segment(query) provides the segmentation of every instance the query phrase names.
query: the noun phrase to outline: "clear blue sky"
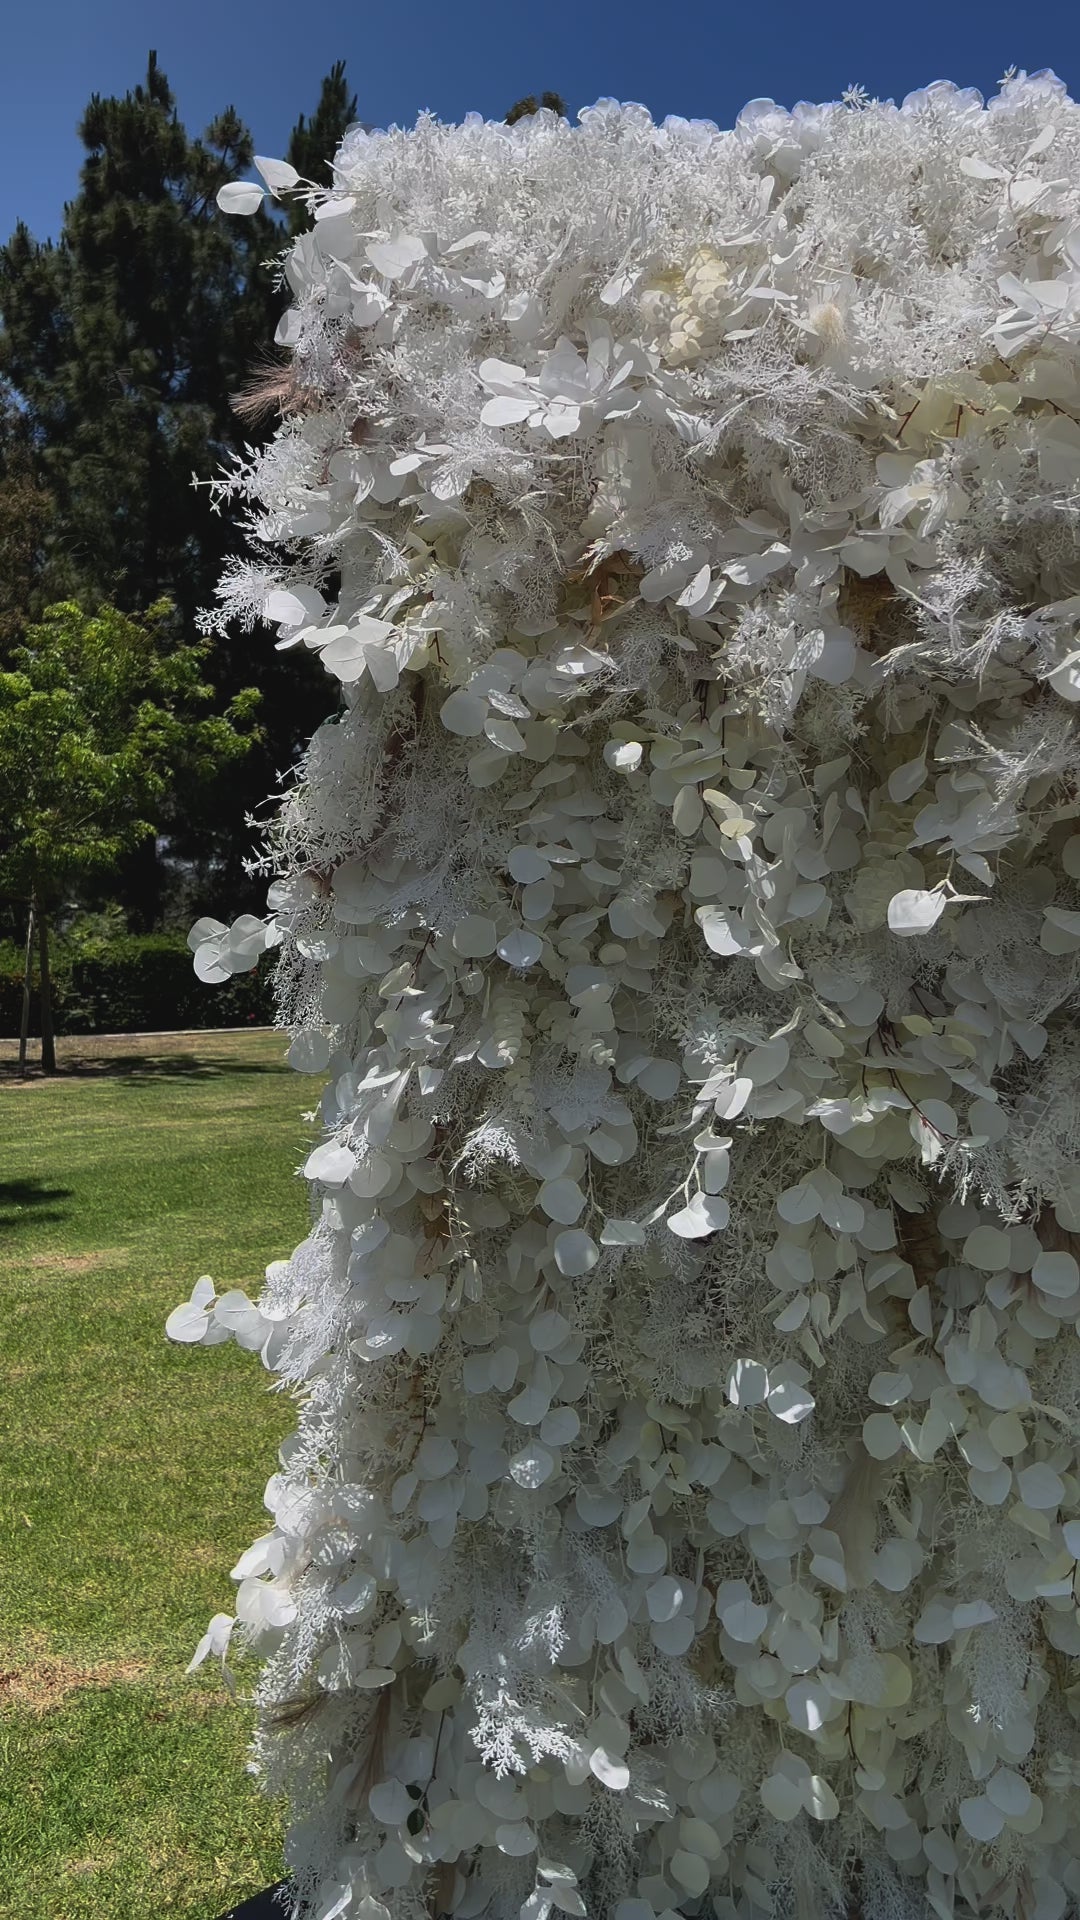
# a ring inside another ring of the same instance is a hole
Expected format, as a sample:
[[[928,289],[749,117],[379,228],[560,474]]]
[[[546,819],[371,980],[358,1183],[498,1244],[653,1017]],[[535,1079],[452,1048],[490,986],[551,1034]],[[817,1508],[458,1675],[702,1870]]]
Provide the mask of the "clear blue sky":
[[[473,108],[499,118],[520,94],[553,88],[565,95],[572,112],[602,95],[643,102],[658,116],[674,112],[729,124],[746,99],[766,94],[789,106],[798,98],[830,99],[855,81],[881,97],[898,97],[940,76],[990,92],[1007,66],[1051,67],[1080,95],[1080,7],[1075,0],[1030,0],[1026,7],[990,0],[777,0],[766,6],[736,0],[378,0],[301,5],[295,0],[29,0],[7,0],[0,44],[0,241],[21,216],[40,238],[57,232],[64,202],[76,188],[81,151],[74,127],[91,92],[122,93],[142,77],[148,47],[156,47],[187,125],[198,132],[221,107],[233,103],[254,132],[257,152],[280,154],[297,113],[313,108],[321,76],[338,56],[345,58],[362,119],[377,125],[408,123],[425,107],[450,120]]]

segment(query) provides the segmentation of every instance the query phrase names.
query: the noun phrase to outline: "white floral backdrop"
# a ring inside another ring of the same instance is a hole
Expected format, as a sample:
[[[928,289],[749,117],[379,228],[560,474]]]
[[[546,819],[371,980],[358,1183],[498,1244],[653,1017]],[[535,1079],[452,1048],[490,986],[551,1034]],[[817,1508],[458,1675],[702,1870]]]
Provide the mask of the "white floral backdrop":
[[[1017,75],[990,101],[940,82],[894,106],[854,93],[827,107],[751,103],[730,132],[603,101],[580,116],[347,135],[328,194],[263,161],[267,192],[305,195],[314,220],[287,256],[280,430],[217,485],[250,529],[252,558],[223,580],[216,618],[274,625],[280,646],[316,649],[340,698],[268,832],[269,918],[195,928],[196,969],[213,982],[273,948],[292,1065],[322,1078],[324,1139],[308,1159],[313,1228],[255,1303],[204,1278],[168,1324],[173,1339],[248,1346],[296,1396],[300,1422],[266,1491],[272,1525],[236,1565],[236,1618],[217,1616],[195,1657],[226,1653],[233,1624],[264,1656],[258,1765],[292,1800],[288,1858],[311,1920],[481,1920],[1015,1916],[1064,1920],[1080,1899],[1080,1031],[1080,111],[1053,75]],[[237,182],[221,203],[248,212],[264,188]]]

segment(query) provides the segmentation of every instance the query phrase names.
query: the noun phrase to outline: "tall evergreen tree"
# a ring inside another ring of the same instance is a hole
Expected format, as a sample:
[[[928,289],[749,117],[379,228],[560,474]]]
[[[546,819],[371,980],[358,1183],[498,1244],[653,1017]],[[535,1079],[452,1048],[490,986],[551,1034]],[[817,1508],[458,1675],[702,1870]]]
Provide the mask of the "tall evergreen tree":
[[[549,110],[561,116],[565,116],[567,111],[566,103],[561,95],[553,91],[546,91],[538,98],[534,95],[524,96],[514,103],[505,116],[506,125],[515,125],[520,119],[533,115],[541,108]]]
[[[197,140],[183,128],[165,75],[151,52],[145,80],[123,97],[92,97],[79,129],[86,151],[79,193],[66,207],[59,242],[39,244],[21,223],[0,254],[0,375],[16,392],[54,510],[42,545],[39,601],[74,598],[89,609],[106,600],[133,614],[168,596],[178,628],[190,636],[197,608],[210,602],[226,554],[239,544],[236,529],[213,509],[205,481],[235,448],[261,438],[266,426],[238,416],[231,403],[270,343],[283,302],[272,263],[289,237],[273,211],[236,221],[217,210],[216,191],[253,164],[252,136],[230,107]],[[242,860],[250,839],[243,816],[261,801],[327,706],[323,677],[315,670],[303,682],[271,647],[236,635],[219,644],[212,671],[223,696],[232,697],[253,681],[261,690],[264,743],[210,789],[176,793],[170,832],[176,852],[222,859],[231,884],[243,886]],[[303,151],[308,176],[316,176],[354,111],[340,62],[326,78],[313,120],[299,122],[289,149]],[[152,918],[156,906],[154,859],[145,851],[127,880],[128,902]]]
[[[244,223],[225,220],[214,205],[217,188],[253,161],[251,136],[231,108],[218,117],[201,140],[191,138],[179,121],[167,80],[151,53],[145,82],[122,98],[93,97],[78,130],[87,151],[78,196],[66,206],[60,243],[38,245],[22,224],[0,254],[0,366],[35,420],[46,478],[58,508],[45,581],[49,596],[73,592],[136,609],[167,593],[186,623],[211,592],[230,535],[190,479],[239,439],[228,398],[273,325],[280,300],[264,262],[280,245],[280,230],[265,212]]]
[[[318,105],[309,122],[302,114],[294,127],[285,156],[302,177],[319,185],[330,185],[333,178],[331,162],[345,129],[357,119],[357,96],[349,94],[345,76],[345,63],[338,60],[323,80]],[[288,205],[287,214],[291,232],[299,232],[309,223],[307,209],[294,201]]]
[[[32,418],[18,403],[9,386],[0,379],[0,668],[6,664],[11,648],[20,641],[29,621],[41,610],[40,589],[52,504],[42,479],[36,451]]]

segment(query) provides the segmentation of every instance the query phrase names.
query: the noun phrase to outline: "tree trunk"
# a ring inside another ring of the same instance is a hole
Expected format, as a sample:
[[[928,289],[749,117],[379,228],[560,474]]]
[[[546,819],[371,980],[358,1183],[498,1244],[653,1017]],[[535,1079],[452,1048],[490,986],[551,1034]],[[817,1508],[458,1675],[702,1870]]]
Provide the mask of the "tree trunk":
[[[36,901],[32,894],[29,908],[25,955],[22,1007],[19,1042],[18,1072],[20,1077],[25,1078],[27,1073],[27,1047],[30,1020]]]
[[[53,1027],[53,1015],[49,966],[47,918],[44,913],[39,913],[40,947],[41,1046],[41,1063],[43,1075],[53,1075],[57,1072]]]

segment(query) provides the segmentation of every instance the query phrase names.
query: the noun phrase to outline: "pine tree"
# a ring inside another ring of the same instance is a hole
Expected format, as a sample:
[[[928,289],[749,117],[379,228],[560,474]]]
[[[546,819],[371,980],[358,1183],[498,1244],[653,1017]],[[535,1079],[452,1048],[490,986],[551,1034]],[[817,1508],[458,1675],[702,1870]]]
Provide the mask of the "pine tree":
[[[564,118],[567,112],[566,103],[561,95],[552,91],[546,91],[538,98],[534,95],[522,96],[508,111],[505,117],[506,125],[513,125],[523,118],[529,117],[542,108],[553,112]]]
[[[78,196],[66,206],[60,242],[38,245],[22,224],[0,255],[0,369],[20,394],[40,436],[43,467],[58,509],[46,567],[46,591],[107,598],[132,611],[167,593],[186,625],[208,595],[231,537],[202,492],[191,488],[192,471],[205,472],[208,451],[224,451],[239,440],[228,400],[281,303],[265,261],[280,245],[280,231],[267,213],[242,224],[222,219],[214,203],[217,188],[252,162],[252,138],[231,108],[218,117],[201,140],[192,139],[180,123],[166,78],[151,53],[145,82],[122,98],[92,97],[78,131],[87,151]]]
[[[219,186],[251,169],[252,136],[230,107],[197,139],[181,125],[166,77],[151,52],[145,81],[123,97],[92,97],[79,129],[86,152],[78,195],[66,206],[59,242],[38,244],[22,223],[0,253],[0,375],[18,395],[40,482],[54,502],[51,521],[37,533],[41,603],[64,598],[91,608],[105,600],[134,615],[167,596],[179,632],[191,636],[197,610],[211,600],[223,560],[238,544],[236,529],[214,510],[205,484],[231,452],[260,439],[276,423],[239,416],[232,403],[265,350],[283,303],[272,263],[287,234],[272,210],[242,221],[229,219],[215,205]],[[255,681],[261,693],[265,744],[207,788],[176,790],[169,827],[175,853],[222,864],[229,886],[241,886],[249,835],[243,819],[270,791],[328,704],[318,666],[302,678],[269,647],[235,635],[218,644],[213,677],[227,699]],[[334,151],[357,103],[346,96],[343,64],[327,75],[314,117],[299,121],[288,150],[303,153],[307,173],[322,178],[321,156]],[[152,849],[143,848],[125,880],[127,903],[144,922],[158,912],[161,876]],[[3,456],[0,450],[0,542],[3,534]]]
[[[33,423],[8,386],[0,380],[0,667],[6,663],[11,647],[19,642],[28,621],[40,610],[40,581],[51,514],[51,501],[42,481],[34,440]]]
[[[345,129],[357,119],[357,96],[349,94],[345,76],[345,62],[337,61],[323,80],[319,102],[309,122],[302,113],[289,140],[286,157],[302,177],[319,185],[330,185],[333,179],[332,158],[340,145]],[[308,224],[309,215],[302,203],[291,202],[286,210],[291,233],[298,233]]]

